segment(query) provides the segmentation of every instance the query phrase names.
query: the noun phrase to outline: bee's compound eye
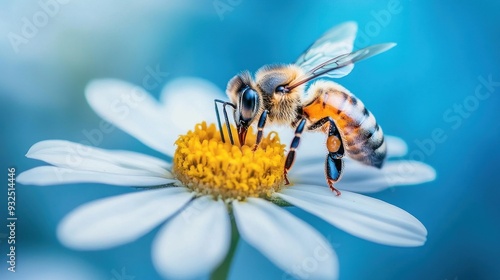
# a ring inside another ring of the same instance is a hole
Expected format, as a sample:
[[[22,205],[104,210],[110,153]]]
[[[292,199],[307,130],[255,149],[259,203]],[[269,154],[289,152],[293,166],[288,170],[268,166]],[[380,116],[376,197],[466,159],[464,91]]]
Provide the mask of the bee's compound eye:
[[[243,92],[241,96],[240,103],[240,120],[245,122],[249,122],[252,120],[255,115],[257,110],[258,96],[257,92],[249,87],[243,91]]]
[[[278,86],[275,90],[276,93],[280,93],[285,94],[289,92],[289,89],[286,87],[282,85]]]

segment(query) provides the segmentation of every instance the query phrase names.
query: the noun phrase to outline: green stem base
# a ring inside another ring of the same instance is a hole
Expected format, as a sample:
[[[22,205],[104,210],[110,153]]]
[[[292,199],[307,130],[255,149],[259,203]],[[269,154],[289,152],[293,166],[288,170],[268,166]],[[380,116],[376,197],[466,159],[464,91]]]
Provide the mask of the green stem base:
[[[234,218],[231,214],[231,242],[229,250],[224,260],[217,269],[212,272],[210,279],[215,280],[224,280],[228,279],[229,273],[231,266],[236,250],[240,237]]]

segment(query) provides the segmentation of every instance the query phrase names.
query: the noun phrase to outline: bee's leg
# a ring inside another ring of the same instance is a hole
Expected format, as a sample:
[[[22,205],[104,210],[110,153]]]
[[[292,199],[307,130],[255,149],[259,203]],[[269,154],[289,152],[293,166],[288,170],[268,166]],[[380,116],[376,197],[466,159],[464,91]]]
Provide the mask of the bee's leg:
[[[325,163],[325,173],[328,184],[331,190],[335,192],[338,197],[341,194],[339,190],[334,187],[334,183],[338,181],[342,173],[343,167],[343,162],[342,158],[345,152],[341,137],[339,131],[331,117],[325,117],[308,127],[308,130],[314,130],[322,127],[325,123],[329,122],[328,136],[326,145],[328,150]]]
[[[220,132],[222,142],[225,143],[225,139],[223,131],[219,112],[217,103],[218,104],[219,103],[223,104],[223,110],[226,127],[231,144],[234,145],[234,141],[232,135],[232,133],[230,127],[229,120],[226,108],[226,106],[231,106],[235,111],[236,107],[236,106],[232,103],[217,99],[215,99],[214,102],[215,106],[215,110],[218,123],[218,127]]]
[[[343,160],[340,158],[336,158],[338,159],[333,158],[328,154],[326,159],[325,166],[325,173],[327,178],[327,182],[331,190],[335,192],[337,196],[338,196],[342,195],[340,191],[334,187],[334,183],[337,182],[341,175],[343,168]]]
[[[301,135],[305,127],[306,122],[306,118],[302,118],[298,123],[298,124],[295,130],[295,135],[292,141],[286,158],[284,170],[284,174],[285,184],[289,186],[289,181],[287,177],[288,172],[291,168],[293,165],[295,158],[295,151],[298,146],[299,146]]]
[[[263,133],[263,129],[267,120],[268,110],[264,110],[261,115],[258,122],[258,129],[256,141],[253,151],[255,151],[261,142],[262,141]]]
[[[236,105],[233,105],[235,104],[229,102],[225,102],[223,105],[223,111],[225,119],[226,127],[228,131],[228,137],[229,135],[231,145],[234,145],[234,142],[228,118],[227,109],[226,111],[226,106],[228,106],[232,107],[233,111],[233,115],[236,110]],[[236,122],[235,125],[236,127]]]

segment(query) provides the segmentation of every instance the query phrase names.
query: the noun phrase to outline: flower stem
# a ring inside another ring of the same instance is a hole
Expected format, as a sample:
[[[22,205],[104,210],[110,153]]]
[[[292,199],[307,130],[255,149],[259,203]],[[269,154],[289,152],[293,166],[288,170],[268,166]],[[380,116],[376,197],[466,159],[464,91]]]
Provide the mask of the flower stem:
[[[225,258],[223,262],[221,263],[217,269],[212,272],[210,279],[215,280],[223,280],[228,279],[229,273],[231,266],[236,250],[240,236],[235,222],[234,217],[231,217],[231,233],[232,231],[230,247],[228,253]]]

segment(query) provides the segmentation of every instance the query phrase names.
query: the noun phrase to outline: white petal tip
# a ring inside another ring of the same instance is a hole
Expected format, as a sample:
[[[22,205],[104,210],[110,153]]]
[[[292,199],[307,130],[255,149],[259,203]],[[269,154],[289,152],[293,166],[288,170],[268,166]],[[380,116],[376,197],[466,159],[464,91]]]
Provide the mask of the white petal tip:
[[[436,179],[437,174],[434,168],[424,163],[416,161],[400,161],[392,163],[388,168],[386,175],[387,179],[392,183],[389,185],[412,185],[419,184],[432,181]]]
[[[423,166],[421,173],[422,171],[421,179],[422,177],[422,182],[428,182],[433,181],[436,179],[437,175],[436,170],[432,167],[428,165]]]
[[[28,185],[30,184],[29,179],[26,175],[25,172],[23,172],[16,176],[16,182],[24,185]]]
[[[410,247],[421,246],[425,243],[427,235],[427,231],[424,225],[417,219],[407,212],[397,207],[377,199],[346,191],[343,191],[341,196],[337,197],[332,195],[330,190],[323,187],[311,185],[301,185],[291,187],[276,195],[289,202],[321,218],[335,226],[358,237],[377,243],[391,246]]]
[[[96,200],[80,206],[63,218],[57,229],[57,236],[61,243],[70,248],[82,250],[92,250],[105,249],[132,242],[136,240],[149,232],[155,227],[173,215],[191,199],[192,195],[182,188],[166,188],[154,190],[140,191]]]
[[[39,150],[40,145],[44,145],[42,144],[46,141],[41,141],[32,145],[29,149],[25,155],[28,158],[32,158],[36,157],[36,155]]]
[[[386,135],[385,138],[386,143],[387,141],[388,157],[400,157],[406,155],[408,151],[408,147],[405,141],[402,139],[398,137]]]
[[[344,23],[344,25],[349,26],[351,28],[357,28],[358,25],[356,21],[348,21]]]
[[[69,248],[77,250],[94,250],[107,249],[113,247],[108,244],[98,244],[93,241],[86,238],[86,236],[74,231],[71,227],[73,226],[68,223],[68,219],[64,219],[59,225],[57,229],[57,237],[61,244]]]
[[[43,178],[43,175],[39,176],[38,177],[39,172],[37,171],[43,168],[46,168],[46,166],[41,166],[43,167],[37,167],[23,172],[19,174],[16,178],[16,182],[23,185],[45,186],[59,184],[63,183],[62,182],[60,183],[52,181],[48,181]],[[50,168],[52,167],[47,167]]]

